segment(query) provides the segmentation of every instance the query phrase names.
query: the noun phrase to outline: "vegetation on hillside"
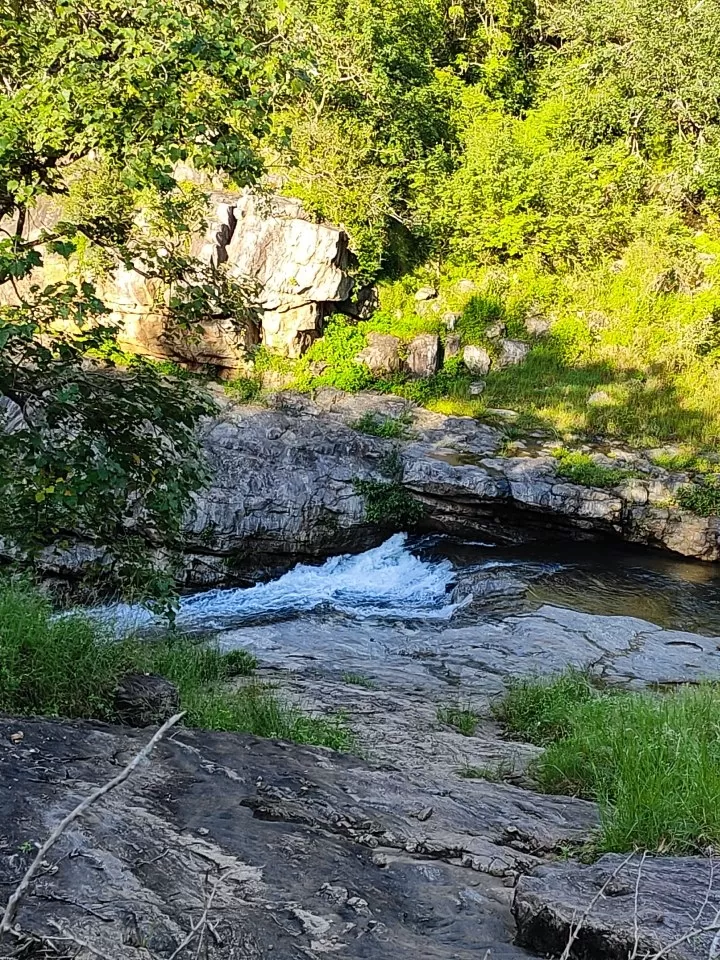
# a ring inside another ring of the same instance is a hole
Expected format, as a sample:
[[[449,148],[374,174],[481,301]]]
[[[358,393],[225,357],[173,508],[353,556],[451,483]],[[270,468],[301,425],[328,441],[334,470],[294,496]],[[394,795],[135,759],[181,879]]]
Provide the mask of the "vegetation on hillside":
[[[301,390],[323,385],[391,390],[441,411],[481,416],[498,407],[518,411],[516,429],[537,428],[557,434],[621,437],[638,444],[685,443],[693,456],[720,440],[720,103],[716,65],[720,51],[720,0],[678,4],[663,0],[226,0],[141,0],[129,7],[114,0],[35,0],[4,5],[0,21],[0,393],[11,402],[16,432],[0,434],[0,534],[15,565],[31,566],[46,547],[63,548],[78,530],[98,548],[104,582],[166,604],[172,594],[172,555],[183,513],[205,477],[193,430],[211,404],[197,383],[140,360],[118,365],[115,327],[96,286],[113,267],[141,263],[148,276],[170,290],[163,308],[179,336],[194,338],[210,315],[252,326],[251,291],[190,256],[189,232],[202,226],[203,188],[182,174],[189,167],[234,187],[253,185],[300,197],[311,214],[344,224],[351,236],[358,280],[381,283],[380,311],[360,324],[338,318],[290,372]],[[473,377],[455,354],[431,380],[375,379],[353,360],[373,330],[408,338],[428,330],[497,352],[497,330],[532,347],[523,364],[491,370],[482,393],[469,393]],[[28,279],[41,260],[67,266],[63,279],[37,290]],[[60,211],[52,235],[27,229],[36,205]],[[684,494],[700,511],[715,510],[714,487]],[[240,399],[258,399],[258,374],[231,387]],[[438,298],[418,303],[414,292],[430,284]]]
[[[541,788],[552,793],[565,793],[598,801],[602,821],[596,844],[598,852],[640,849],[670,853],[697,852],[720,843],[720,819],[717,799],[720,794],[720,691],[716,684],[682,687],[667,693],[598,691],[584,674],[571,671],[555,677],[513,683],[495,711],[512,736],[546,747],[531,771]]]

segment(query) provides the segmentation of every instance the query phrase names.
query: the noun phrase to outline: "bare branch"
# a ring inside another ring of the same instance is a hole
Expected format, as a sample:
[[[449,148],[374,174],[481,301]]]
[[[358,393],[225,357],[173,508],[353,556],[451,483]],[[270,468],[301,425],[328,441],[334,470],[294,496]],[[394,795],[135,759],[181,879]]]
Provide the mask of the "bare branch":
[[[618,866],[610,876],[606,880],[603,885],[595,896],[591,901],[575,926],[571,924],[570,931],[570,936],[561,956],[560,960],[568,960],[573,946],[585,922],[598,902],[603,896],[610,883],[617,877],[622,870],[635,857],[634,851],[623,861]]]
[[[124,782],[150,753],[167,732],[172,727],[184,716],[184,712],[173,716],[157,731],[151,739],[118,775],[97,789],[79,804],[61,821],[41,847],[32,863],[8,901],[0,925],[0,934],[10,931],[20,902],[33,879],[40,869],[48,852],[71,823],[80,817],[92,804]]]

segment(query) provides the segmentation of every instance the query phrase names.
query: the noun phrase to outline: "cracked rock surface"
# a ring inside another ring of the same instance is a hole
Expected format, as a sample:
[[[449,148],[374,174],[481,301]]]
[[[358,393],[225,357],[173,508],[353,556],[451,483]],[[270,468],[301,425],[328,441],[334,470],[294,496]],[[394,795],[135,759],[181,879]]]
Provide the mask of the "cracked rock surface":
[[[513,943],[512,878],[560,846],[582,840],[596,820],[593,805],[571,799],[535,796],[504,784],[411,784],[400,773],[326,751],[275,743],[246,736],[182,731],[163,743],[133,779],[97,803],[58,843],[18,913],[18,942],[73,935],[111,958],[170,957],[202,915],[211,889],[216,886],[201,956],[222,958],[389,957],[468,958],[485,954],[512,959],[525,953]],[[0,720],[0,881],[7,890],[29,864],[33,846],[91,789],[116,774],[146,739],[141,732],[88,724]],[[19,744],[9,738],[20,729],[25,736]]]
[[[203,442],[215,476],[209,488],[199,496],[187,526],[188,577],[197,584],[221,582],[231,570],[250,565],[253,571],[280,558],[321,557],[351,549],[363,549],[380,535],[365,522],[365,502],[353,483],[358,479],[388,480],[384,472],[389,454],[400,453],[404,484],[424,507],[424,528],[469,538],[488,534],[512,541],[547,535],[602,536],[659,547],[690,557],[713,561],[720,558],[720,520],[701,517],[669,505],[673,494],[689,478],[665,472],[639,456],[629,464],[639,475],[607,491],[568,482],[557,475],[557,462],[543,444],[518,456],[498,456],[503,434],[470,418],[450,417],[410,406],[400,398],[374,394],[350,395],[324,388],[312,399],[293,393],[276,394],[268,407],[241,407],[224,401],[224,411],[203,429]],[[387,440],[357,432],[352,426],[366,413],[411,420],[405,439]]]

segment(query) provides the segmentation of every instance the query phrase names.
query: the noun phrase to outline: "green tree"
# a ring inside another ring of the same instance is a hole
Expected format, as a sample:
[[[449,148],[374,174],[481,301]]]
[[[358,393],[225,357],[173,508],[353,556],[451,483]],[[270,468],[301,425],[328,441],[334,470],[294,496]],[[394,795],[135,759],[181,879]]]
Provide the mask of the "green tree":
[[[135,230],[134,211],[139,200],[156,210],[168,231],[181,235],[189,229],[190,205],[172,175],[178,161],[212,173],[221,170],[237,185],[255,183],[262,169],[259,142],[270,134],[270,111],[293,72],[283,48],[274,42],[285,17],[280,8],[252,0],[141,0],[131,5],[115,0],[25,0],[0,5],[0,233],[0,391],[9,418],[0,436],[0,533],[6,553],[31,564],[43,548],[64,545],[79,535],[104,551],[106,575],[114,572],[122,585],[159,599],[167,595],[169,579],[156,573],[156,550],[175,547],[184,510],[206,477],[195,439],[195,425],[212,404],[190,379],[164,377],[152,364],[138,360],[123,370],[102,359],[118,334],[91,284],[82,279],[38,286],[32,275],[48,251],[68,259],[89,246],[106,255],[109,265],[137,263],[170,286],[169,312],[189,337],[198,322],[222,313],[246,322],[241,291],[185,254],[181,243],[159,249],[152,232]],[[53,232],[30,237],[25,225],[32,205],[61,199],[65,212]],[[78,203],[78,184],[98,176],[116,189],[92,190]]]

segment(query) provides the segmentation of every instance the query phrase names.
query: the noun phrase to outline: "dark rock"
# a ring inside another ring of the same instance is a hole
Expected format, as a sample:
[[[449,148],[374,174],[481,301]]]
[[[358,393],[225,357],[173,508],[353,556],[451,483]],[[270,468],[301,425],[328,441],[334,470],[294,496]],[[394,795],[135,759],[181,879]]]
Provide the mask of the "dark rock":
[[[115,692],[114,705],[118,719],[124,724],[137,727],[144,727],[153,724],[161,724],[179,711],[179,693],[177,687],[165,678],[156,674],[143,674],[133,673],[125,676],[121,679]]]
[[[439,337],[435,334],[420,334],[412,340],[408,346],[406,362],[408,370],[413,376],[420,378],[428,378],[436,374],[440,366],[441,346]]]
[[[667,956],[676,960],[704,960],[711,954],[714,932],[701,933],[682,942],[683,937],[715,922],[720,908],[720,888],[713,886],[713,864],[710,859],[657,857],[641,859],[640,855],[632,856],[624,866],[626,857],[607,855],[591,867],[571,862],[539,868],[530,876],[521,877],[517,886],[513,910],[518,924],[518,943],[543,955],[560,955],[566,947],[572,928],[583,918],[571,955],[586,960],[626,960],[630,956],[648,956],[667,949]]]
[[[478,782],[449,792],[441,782],[420,787],[397,773],[327,751],[238,735],[180,730],[161,743],[128,782],[107,795],[64,835],[53,850],[52,866],[32,885],[17,914],[18,933],[5,948],[59,935],[58,926],[114,960],[139,960],[148,954],[134,944],[152,944],[156,956],[170,956],[200,919],[214,888],[202,956],[215,960],[241,957],[292,960],[329,954],[361,960],[472,960],[490,950],[497,960],[520,960],[525,954],[515,945],[510,893],[503,880],[537,863],[537,855],[505,845],[506,830],[513,827],[537,851],[585,838],[595,821],[592,805],[577,801],[530,795],[510,786]],[[13,722],[0,719],[0,808],[3,812],[0,881],[9,882],[26,868],[30,858],[19,853],[30,839],[41,841],[68,810],[117,773],[149,738],[138,731],[79,723],[23,721],[25,740],[20,746],[8,743]],[[424,823],[408,813],[431,808],[434,814]],[[201,943],[196,937],[188,954],[194,957]]]

